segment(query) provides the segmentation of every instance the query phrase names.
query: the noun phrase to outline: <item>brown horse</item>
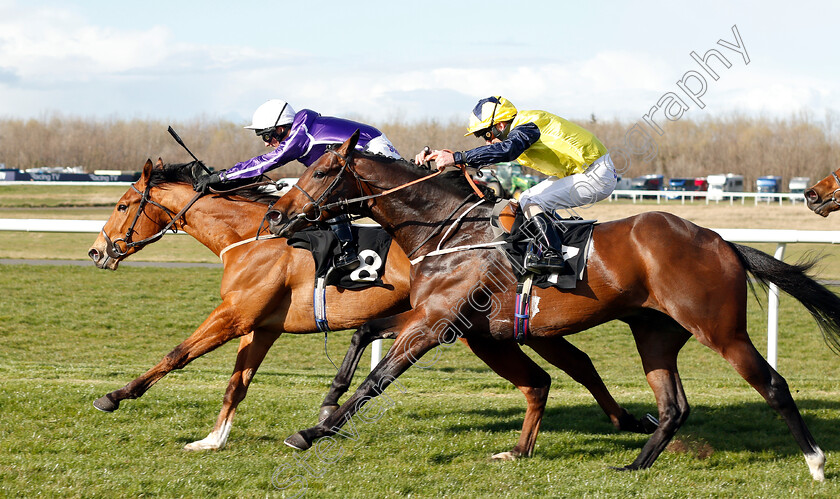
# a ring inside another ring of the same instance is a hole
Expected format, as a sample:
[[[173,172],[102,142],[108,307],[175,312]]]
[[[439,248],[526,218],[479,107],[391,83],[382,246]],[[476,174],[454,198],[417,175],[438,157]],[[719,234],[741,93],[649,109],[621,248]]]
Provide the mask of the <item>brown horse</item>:
[[[670,214],[653,212],[595,226],[586,274],[573,290],[535,289],[540,308],[531,318],[531,330],[524,343],[551,362],[563,337],[618,318],[631,328],[647,379],[657,400],[660,423],[635,460],[623,469],[649,468],[690,414],[677,366],[677,354],[691,336],[726,359],[787,423],[815,479],[823,480],[825,458],[805,424],[783,378],[764,359],[751,342],[746,328],[747,271],[764,283],[772,282],[804,303],[817,320],[827,340],[836,349],[840,340],[840,299],[803,273],[809,266],[790,266],[752,248],[726,242],[715,233]],[[354,136],[335,151],[326,154],[308,169],[296,186],[274,206],[287,218],[286,233],[344,208],[373,218],[385,228],[408,253],[427,257],[412,267],[411,310],[388,318],[374,320],[359,328],[369,334],[398,334],[386,356],[346,402],[318,425],[286,438],[287,445],[306,450],[316,438],[335,434],[367,400],[371,400],[432,348],[461,336],[481,359],[493,361],[509,349],[517,352],[513,334],[515,276],[502,253],[482,245],[494,238],[488,222],[492,206],[479,205],[459,221],[457,232],[447,231],[441,221],[464,211],[464,199],[472,195],[466,183],[444,176],[383,196],[379,194],[424,177],[430,173],[409,163],[354,152]],[[496,457],[511,458],[532,454],[549,389],[547,380],[518,355],[505,358],[517,367],[527,405],[522,432],[513,450]],[[471,247],[446,254],[428,255],[436,248]],[[688,266],[695,270],[688,274],[673,271]]]
[[[812,211],[821,216],[826,217],[832,212],[840,209],[840,168],[821,180],[804,192],[807,205]]]
[[[219,256],[224,250],[224,271],[221,289],[222,302],[194,333],[147,372],[127,385],[96,400],[94,406],[106,412],[116,411],[121,400],[138,398],[162,377],[234,338],[241,338],[236,362],[216,424],[207,438],[186,445],[189,450],[221,449],[227,441],[236,407],[244,399],[250,382],[274,341],[283,333],[309,334],[319,332],[313,314],[314,262],[308,251],[287,246],[285,238],[265,238],[236,246],[231,245],[253,239],[265,216],[268,203],[278,199],[255,191],[242,191],[236,195],[212,195],[198,198],[191,188],[193,179],[189,164],[163,166],[160,160],[156,168],[148,160],[139,180],[122,196],[89,253],[98,268],[116,270],[119,262],[160,237],[169,224],[190,234]],[[368,320],[409,309],[409,261],[398,245],[392,244],[387,258],[383,281],[386,286],[345,292],[332,286],[326,289],[327,321],[332,330],[354,329]],[[649,433],[652,429],[649,420],[639,421],[618,405],[609,393],[587,355],[567,342],[563,350],[564,368],[574,379],[587,386],[617,429]],[[353,337],[342,367],[322,405],[321,418],[338,408],[338,399],[348,388],[365,347],[378,336],[357,333]],[[502,363],[493,367],[505,378],[510,368]]]

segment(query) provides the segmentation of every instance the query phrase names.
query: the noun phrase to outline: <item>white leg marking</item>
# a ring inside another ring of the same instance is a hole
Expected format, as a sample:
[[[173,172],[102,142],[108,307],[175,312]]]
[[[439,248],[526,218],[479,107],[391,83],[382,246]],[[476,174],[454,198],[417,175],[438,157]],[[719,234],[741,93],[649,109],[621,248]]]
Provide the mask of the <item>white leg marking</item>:
[[[818,447],[816,447],[817,453],[810,455],[805,454],[805,460],[809,467],[810,472],[813,478],[818,481],[824,481],[825,479],[824,469],[825,461],[825,456],[822,450]]]
[[[232,421],[226,420],[218,431],[213,431],[204,439],[187,444],[183,449],[193,451],[210,450],[220,450],[225,447],[232,425]]]
[[[495,460],[512,461],[518,459],[519,455],[509,451],[498,453],[492,456],[492,459]]]

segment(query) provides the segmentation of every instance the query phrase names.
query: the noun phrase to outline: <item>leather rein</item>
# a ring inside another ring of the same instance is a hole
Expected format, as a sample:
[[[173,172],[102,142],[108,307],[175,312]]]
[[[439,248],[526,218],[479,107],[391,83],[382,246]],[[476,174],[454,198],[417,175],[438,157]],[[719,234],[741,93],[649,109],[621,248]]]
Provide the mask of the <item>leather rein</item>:
[[[376,194],[372,194],[349,199],[344,199],[321,206],[324,199],[332,193],[348,170],[353,173],[360,187],[359,191],[363,193],[362,184],[370,181],[361,178],[351,166],[353,161],[353,150],[346,156],[334,150],[330,149],[326,151],[336,156],[342,163],[340,171],[324,192],[316,200],[297,184],[293,185],[309,200],[302,208],[299,214],[288,221],[287,226],[296,220],[303,219],[309,222],[316,222],[321,221],[324,212],[336,208],[347,207],[351,204],[365,201],[388,195],[418,183],[426,181],[440,175],[444,171],[438,171],[430,175],[425,176]],[[477,195],[483,199],[484,195],[471,179],[466,169],[462,167],[462,171]],[[311,207],[316,210],[317,216],[311,219],[307,214],[307,210]]]
[[[323,193],[316,200],[297,184],[293,185],[309,200],[302,208],[300,213],[288,221],[285,226],[290,227],[295,220],[303,219],[311,223],[320,222],[324,212],[336,208],[347,208],[350,204],[357,203],[391,194],[408,187],[433,178],[441,174],[442,170],[381,192],[377,194],[366,195],[350,199],[344,199],[321,206],[323,201],[336,187],[348,169],[355,176],[360,192],[364,192],[362,184],[371,182],[364,179],[351,167],[353,159],[353,149],[346,157],[331,148],[328,152],[336,156],[342,163],[339,173]],[[467,197],[441,224],[437,230],[433,232],[413,250],[406,254],[409,258],[428,242],[432,238],[439,233],[443,226],[452,220],[456,213],[467,204],[471,197]],[[470,185],[480,200],[484,200],[484,195],[472,180],[465,167],[460,167]],[[316,210],[317,216],[311,218],[306,214],[310,207]]]

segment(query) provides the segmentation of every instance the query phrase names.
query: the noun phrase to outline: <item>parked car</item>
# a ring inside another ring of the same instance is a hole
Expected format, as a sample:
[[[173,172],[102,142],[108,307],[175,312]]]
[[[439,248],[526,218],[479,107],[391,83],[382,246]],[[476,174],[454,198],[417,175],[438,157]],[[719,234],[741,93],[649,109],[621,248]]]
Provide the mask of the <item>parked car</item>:
[[[631,184],[631,189],[636,190],[662,190],[664,177],[659,174],[649,174],[633,178]]]
[[[669,179],[669,180],[665,190],[670,191],[706,191],[708,187],[708,183],[705,178],[701,177],[693,178],[695,177],[677,177]],[[681,194],[674,193],[667,195],[667,199],[677,199],[681,197]]]

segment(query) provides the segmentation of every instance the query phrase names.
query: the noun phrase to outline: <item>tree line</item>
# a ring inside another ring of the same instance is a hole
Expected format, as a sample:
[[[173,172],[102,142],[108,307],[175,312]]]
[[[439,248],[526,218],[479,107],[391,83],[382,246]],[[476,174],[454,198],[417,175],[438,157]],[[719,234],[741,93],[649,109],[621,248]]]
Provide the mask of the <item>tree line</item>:
[[[190,161],[190,156],[167,134],[167,126],[172,125],[192,151],[207,164],[218,169],[227,168],[238,162],[268,151],[254,134],[237,123],[206,117],[179,122],[150,119],[86,118],[55,114],[38,119],[0,119],[0,161],[8,168],[24,169],[59,166],[82,166],[86,171],[103,170],[139,171],[147,158],[173,163]],[[648,158],[634,157],[625,177],[656,173],[669,177],[698,177],[716,173],[734,173],[744,175],[748,191],[759,175],[781,175],[785,183],[793,176],[805,176],[815,182],[840,166],[840,128],[837,113],[828,112],[823,119],[816,119],[811,113],[803,112],[784,118],[757,117],[738,114],[694,120],[683,119],[665,124],[661,136],[647,129],[656,144],[656,155]],[[463,150],[482,145],[482,141],[473,137],[464,137],[465,122],[452,118],[448,121],[432,120],[413,122],[391,121],[370,123],[384,132],[404,157],[411,158],[425,146]],[[625,145],[628,131],[639,122],[590,118],[573,120],[596,134],[609,149]],[[273,177],[298,176],[304,171],[303,165],[294,162],[275,171]]]

